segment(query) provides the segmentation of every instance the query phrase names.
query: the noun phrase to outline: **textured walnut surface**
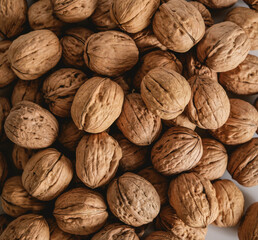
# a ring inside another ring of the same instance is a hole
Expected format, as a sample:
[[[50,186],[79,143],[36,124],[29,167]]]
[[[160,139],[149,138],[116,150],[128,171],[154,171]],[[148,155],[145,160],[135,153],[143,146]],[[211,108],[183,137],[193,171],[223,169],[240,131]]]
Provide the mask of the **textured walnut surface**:
[[[244,0],[244,2],[250,6],[252,8],[256,10],[258,10],[258,1],[256,0]]]
[[[54,218],[48,218],[50,219],[46,219],[48,223],[50,232],[50,239],[53,240],[77,240],[77,238],[73,235],[65,232],[60,229],[57,224]]]
[[[5,121],[10,112],[11,108],[10,104],[8,99],[4,97],[0,97],[0,142],[4,141],[6,138],[4,128]]]
[[[165,240],[178,240],[178,238],[174,236],[173,235],[172,233],[163,231],[156,231],[154,232],[153,232],[144,239],[147,240],[162,240],[160,239]]]
[[[233,5],[238,1],[236,0],[197,0],[202,3],[208,7],[213,9],[217,9],[229,7]]]
[[[1,151],[0,154],[0,190],[2,190],[2,188],[8,174],[8,169],[7,160],[5,156]]]
[[[23,170],[25,166],[30,158],[35,152],[35,150],[31,149],[24,148],[19,146],[15,144],[13,147],[12,152],[12,159],[14,164],[17,169],[22,170]]]

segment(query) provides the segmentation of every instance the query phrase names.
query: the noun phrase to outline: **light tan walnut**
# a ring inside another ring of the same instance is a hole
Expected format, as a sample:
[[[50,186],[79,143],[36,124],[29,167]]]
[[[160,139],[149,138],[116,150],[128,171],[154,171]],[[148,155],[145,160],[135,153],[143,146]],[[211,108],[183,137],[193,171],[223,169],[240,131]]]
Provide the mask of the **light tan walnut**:
[[[202,3],[208,7],[212,9],[218,9],[225,8],[229,7],[233,5],[238,1],[236,0],[196,0]]]
[[[249,8],[252,8],[258,11],[258,1],[256,0],[245,0],[243,1],[251,7]]]
[[[1,151],[0,154],[0,191],[2,191],[2,188],[8,174],[8,169],[7,160],[5,156]]]
[[[170,232],[160,231],[155,231],[153,232],[146,237],[145,240],[178,240],[178,238],[171,233]]]
[[[13,219],[9,216],[5,214],[1,214],[0,217],[0,237],[1,235],[8,225],[12,220]]]
[[[6,140],[5,129],[4,131],[4,126],[6,119],[10,112],[11,108],[11,106],[8,99],[4,97],[0,97],[0,142],[4,142]]]
[[[32,156],[35,152],[35,150],[31,149],[24,148],[19,146],[15,144],[13,147],[12,154],[12,159],[14,164],[17,169],[22,170],[23,170],[28,161]]]

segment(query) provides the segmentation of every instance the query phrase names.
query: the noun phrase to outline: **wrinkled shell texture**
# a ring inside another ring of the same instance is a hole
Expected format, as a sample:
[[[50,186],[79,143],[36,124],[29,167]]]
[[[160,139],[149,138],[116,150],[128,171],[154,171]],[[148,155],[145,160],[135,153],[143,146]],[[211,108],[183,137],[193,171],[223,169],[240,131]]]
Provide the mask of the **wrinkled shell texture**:
[[[27,1],[25,0],[1,0],[0,3],[0,20],[1,18],[0,25],[0,36],[4,38],[10,38],[15,36],[19,34],[23,29],[23,25],[25,24],[27,17]]]
[[[0,142],[4,141],[6,137],[5,136],[4,126],[6,119],[10,112],[11,108],[10,104],[8,99],[4,97],[0,97]]]
[[[218,202],[216,196],[216,192],[210,181],[206,179],[201,177],[194,173],[186,173],[178,176],[178,177],[171,181],[169,191],[168,193],[171,206],[174,208],[177,214],[188,226],[193,227],[205,228],[217,218],[219,212],[218,209]]]
[[[77,175],[85,185],[93,189],[102,186],[106,184],[114,177],[116,172],[119,165],[119,162],[122,156],[122,150],[117,141],[105,132],[97,134],[89,134],[84,136],[79,143],[76,149],[76,171]]]
[[[108,216],[107,207],[102,196],[96,192],[89,190],[85,188],[75,188],[59,196],[55,203],[54,216],[60,229],[64,231],[72,234],[83,235],[87,235],[95,232],[102,228],[106,221]]]
[[[1,214],[0,217],[0,237],[1,235],[8,225],[12,220],[13,219],[9,216],[5,214]]]
[[[162,137],[156,142],[152,149],[151,154],[152,164],[156,170],[164,175],[170,175],[177,174],[190,169],[197,165],[202,156],[203,152],[202,142],[200,136],[192,130],[187,128],[181,127],[172,127],[164,133]]]
[[[3,153],[0,152],[0,184],[1,190],[3,185],[3,184],[6,179],[6,178],[8,174],[8,169],[7,160]]]
[[[99,74],[109,76],[117,76],[122,74],[129,70],[137,63],[138,59],[139,52],[137,47],[135,43],[132,38],[125,34],[121,32],[115,31],[108,31],[96,33],[90,36],[87,40],[85,44],[84,53],[84,59],[87,66],[93,71]]]
[[[206,65],[213,70],[217,72],[224,72],[229,71],[237,67],[240,63],[244,61],[251,47],[249,39],[244,30],[233,22],[226,21],[221,23],[216,24],[209,28],[200,42],[197,46],[197,56],[200,62]]]
[[[159,41],[168,48],[173,51],[178,52],[186,52],[192,48],[196,44],[201,40],[205,32],[205,26],[204,21],[199,11],[191,4],[183,0],[179,0],[175,1],[170,1],[161,5],[156,13],[155,12],[153,23],[153,29],[154,33]]]
[[[29,194],[24,188],[22,184],[22,181],[20,176],[16,176],[10,178],[5,182],[2,193],[1,197],[2,199],[2,207],[4,211],[4,212],[13,217],[17,217],[24,214],[28,212],[38,212],[43,211],[46,207],[45,203],[40,201],[29,195]]]
[[[10,65],[10,64],[7,57],[8,50],[12,42],[7,40],[6,41],[2,40],[1,42],[0,40],[0,88],[7,86],[9,83],[13,82],[16,78],[16,77],[15,73],[11,70]]]
[[[46,221],[42,216],[33,214],[28,214],[26,215],[21,216],[10,223],[0,237],[0,240],[17,240],[15,239],[30,240],[34,239],[39,240],[50,240],[49,227]]]
[[[151,20],[152,17],[158,8],[160,3],[160,0],[144,0],[140,1],[130,0],[125,1],[123,0],[113,0],[113,2],[110,9],[110,14],[113,21],[123,30],[130,33],[136,33],[146,28],[150,24]]]
[[[243,218],[238,230],[238,234],[239,240],[253,240],[257,239],[258,233],[257,235],[258,223],[258,202],[254,203],[250,206],[249,207],[246,212],[244,218]]]
[[[246,3],[252,8],[256,10],[258,10],[258,1],[256,0],[244,0],[245,4]]]
[[[44,81],[42,89],[43,95],[46,102],[49,106],[50,111],[56,115],[60,117],[69,117],[72,104],[75,95],[77,91],[83,83],[87,80],[87,76],[81,71],[76,69],[68,68],[62,68],[53,73]]]
[[[140,146],[145,146],[150,145],[153,141],[157,139],[161,131],[161,119],[148,110],[141,98],[140,94],[136,93],[133,93],[126,96],[125,99],[121,115],[119,117],[116,122],[117,125],[127,139],[133,143]]]
[[[219,213],[217,219],[212,223],[220,227],[229,227],[236,226],[240,220],[243,214],[244,210],[244,198],[243,194],[239,188],[231,181],[226,179],[222,180],[215,181],[212,186],[215,188],[219,206]]]
[[[186,108],[189,119],[195,124],[199,127],[205,129],[216,129],[224,125],[228,118],[230,113],[230,103],[226,92],[221,85],[217,82],[209,78],[205,77],[194,76],[188,80],[192,90],[192,96],[189,103]]]
[[[258,50],[258,12],[254,10],[248,8],[242,7],[238,7],[233,9],[233,10],[229,12],[226,18],[227,21],[230,21],[235,23],[244,29],[251,43],[251,50]]]
[[[112,79],[113,81],[120,85],[120,86],[123,90],[125,95],[130,93],[131,91],[131,86],[130,88],[131,82],[131,77],[126,74],[124,75],[123,75],[116,77]]]
[[[8,59],[11,65],[12,69],[19,78],[23,80],[33,80],[38,78],[47,72],[51,69],[57,64],[61,57],[62,53],[62,48],[57,37],[54,33],[49,30],[36,30],[29,33],[20,36],[12,42],[8,52]]]
[[[11,111],[6,120],[4,126],[7,137],[13,142],[18,145],[22,147],[34,149],[40,148],[44,148],[50,146],[54,142],[57,137],[58,133],[58,123],[54,116],[49,112],[38,105],[34,103],[27,101],[22,101],[14,106]]]
[[[160,208],[160,199],[158,194],[153,185],[138,175],[128,172],[113,181],[109,186],[107,192],[107,201],[110,209],[113,214],[121,221],[129,225],[136,227],[152,222],[154,218],[158,215]]]
[[[229,117],[226,123],[221,127],[215,130],[212,130],[211,132],[213,136],[223,143],[229,145],[235,145],[239,144],[244,143],[252,139],[253,136],[257,129],[258,123],[258,113],[254,106],[247,102],[239,99],[230,99],[231,108]]]
[[[77,238],[76,238],[71,234],[65,232],[60,229],[57,224],[55,220],[51,218],[49,219],[47,219],[48,224],[50,229],[50,239],[53,240],[61,240],[59,239],[66,240],[75,240],[75,239],[77,240]]]
[[[99,133],[104,131],[110,127],[113,123],[119,116],[122,110],[123,103],[124,99],[124,94],[122,88],[116,83],[112,81],[108,78],[97,77],[93,77],[85,82],[79,89],[76,94],[71,108],[71,115],[74,122],[78,129],[83,130],[90,133]]]
[[[228,169],[228,170],[232,177],[234,179],[239,183],[244,186],[249,187],[258,185],[258,138],[255,138],[241,146],[233,152],[229,160]]]
[[[178,238],[174,236],[169,232],[161,231],[157,231],[153,232],[144,239],[147,240],[162,240],[160,239],[165,240],[178,240]]]
[[[228,159],[227,151],[223,145],[217,141],[213,139],[208,138],[204,138],[203,140],[202,138],[203,150],[203,154],[201,159],[198,163],[197,166],[190,170],[205,178],[210,180],[214,180],[220,178],[225,172],[227,167]]]
[[[183,112],[191,97],[191,89],[188,83],[185,78],[178,73],[173,70],[168,69],[163,67],[160,67],[150,70],[143,79],[141,83],[141,96],[146,105],[148,109],[161,118],[167,120],[175,118]]]
[[[17,169],[22,170],[23,170],[25,166],[30,158],[35,152],[34,150],[21,147],[15,144],[12,151],[12,159],[14,164]]]
[[[52,2],[54,14],[61,20],[65,22],[72,23],[80,22],[86,19],[92,15],[97,6],[97,0],[51,0]]]
[[[192,130],[195,130],[196,126],[195,124],[190,121],[188,117],[185,113],[184,111],[183,113],[179,115],[175,118],[170,120],[163,120],[163,122],[166,126],[170,128],[171,127],[184,127],[188,128]]]
[[[197,0],[202,3],[208,7],[213,9],[217,9],[229,7],[233,5],[238,1],[236,0]]]
[[[49,201],[53,199],[59,195],[69,184],[72,179],[73,175],[72,162],[61,153],[55,149],[51,148],[40,151],[32,156],[27,163],[24,169],[22,176],[22,182],[25,189],[34,197],[41,200],[45,201]]]

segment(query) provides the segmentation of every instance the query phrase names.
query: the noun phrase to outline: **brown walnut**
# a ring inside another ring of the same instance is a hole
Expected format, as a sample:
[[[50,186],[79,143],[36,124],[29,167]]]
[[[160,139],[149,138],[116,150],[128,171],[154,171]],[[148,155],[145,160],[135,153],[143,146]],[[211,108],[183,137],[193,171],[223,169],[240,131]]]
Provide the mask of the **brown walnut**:
[[[77,238],[73,235],[65,232],[60,229],[57,224],[54,218],[51,218],[47,219],[47,221],[49,226],[50,234],[50,240],[61,240],[59,239],[66,240],[77,240]]]
[[[252,8],[256,10],[257,12],[258,10],[258,1],[256,0],[245,0],[243,1],[251,7],[249,8]]]
[[[5,156],[1,151],[0,154],[0,191],[2,191],[2,188],[8,174],[8,169],[7,160]]]
[[[8,225],[12,220],[13,219],[9,216],[5,214],[1,214],[0,217],[0,237],[1,235]]]
[[[233,5],[238,1],[236,0],[196,0],[202,3],[208,7],[212,9],[218,9],[225,8],[229,7]]]
[[[23,170],[28,161],[32,156],[35,152],[35,150],[31,149],[24,148],[19,146],[15,144],[13,147],[12,154],[12,159],[14,164],[17,169],[22,170]]]
[[[145,240],[177,240],[179,239],[172,234],[173,233],[162,231],[156,231],[154,232],[153,232],[146,237]]]
[[[4,126],[6,119],[10,112],[11,108],[11,106],[8,99],[4,97],[0,97],[0,142],[2,142],[6,140],[5,129],[4,131]]]
[[[120,86],[123,90],[124,91],[124,95],[126,95],[130,93],[131,91],[131,76],[130,76],[126,74],[119,76],[112,79],[115,82],[120,85]]]

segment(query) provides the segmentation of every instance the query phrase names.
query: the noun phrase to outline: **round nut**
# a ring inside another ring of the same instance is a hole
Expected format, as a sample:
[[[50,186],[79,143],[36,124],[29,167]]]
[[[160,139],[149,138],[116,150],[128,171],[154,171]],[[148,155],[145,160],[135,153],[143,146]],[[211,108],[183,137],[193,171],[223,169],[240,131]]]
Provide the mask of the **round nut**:
[[[201,40],[205,32],[205,24],[200,12],[191,4],[184,0],[178,0],[174,1],[169,1],[161,5],[158,10],[154,16],[153,23],[153,29],[154,33],[159,41],[169,49],[176,52],[186,52],[192,48],[196,44]]]
[[[61,57],[62,53],[62,49],[59,40],[55,34],[49,30],[36,30],[20,36],[14,40],[9,48],[8,53],[8,59],[14,72],[20,79],[25,80],[33,80],[38,78],[47,72],[55,66],[59,61]]]
[[[28,161],[32,156],[35,152],[35,150],[24,148],[19,146],[15,144],[12,151],[12,159],[14,164],[17,169],[22,170],[23,170]]]
[[[179,218],[183,220],[185,224],[191,227],[205,228],[217,218],[219,212],[218,207],[218,201],[216,197],[216,192],[210,181],[206,179],[201,177],[194,173],[186,173],[180,175],[171,181],[168,193],[171,206],[174,208]]]
[[[119,116],[122,110],[123,103],[124,97],[124,93],[121,87],[116,83],[112,81],[108,78],[98,77],[93,77],[85,82],[79,89],[76,94],[73,101],[71,109],[71,115],[73,120],[75,124],[79,130],[84,130],[90,133],[99,133],[104,131],[108,129]]]
[[[162,126],[161,123],[161,119],[148,110],[141,98],[140,94],[136,93],[131,94],[127,95],[126,94],[122,112],[118,119],[117,119],[116,123],[118,127],[126,138],[133,143],[140,146],[145,146],[149,145],[155,141],[158,137],[161,131]]]
[[[4,183],[8,174],[8,167],[6,158],[2,152],[0,152],[0,190],[1,192]]]
[[[236,226],[240,220],[244,212],[244,198],[243,194],[239,188],[231,181],[226,179],[222,179],[224,180],[219,180],[214,182],[213,185],[216,191],[216,195],[218,200],[219,212],[217,219],[212,223],[216,225],[216,226],[223,227],[229,227]]]
[[[110,209],[113,214],[121,221],[131,226],[138,227],[148,223],[152,222],[154,218],[158,215],[160,208],[160,199],[158,194],[152,184],[147,181],[143,178],[133,173],[127,172],[118,178],[114,180],[109,186],[107,192],[107,201]]]
[[[1,214],[0,217],[0,237],[1,235],[8,225],[12,220],[13,219],[9,216],[5,214]]]
[[[197,56],[199,61],[213,70],[217,72],[225,72],[233,69],[237,67],[240,63],[244,61],[249,52],[251,45],[247,35],[243,29],[236,24],[232,22],[228,21],[216,24],[209,28],[200,42],[197,46]]]
[[[144,239],[147,240],[177,240],[179,239],[172,234],[173,233],[162,231],[156,231],[154,232],[153,232]]]
[[[235,145],[239,144],[244,143],[252,139],[253,136],[257,129],[258,123],[258,113],[256,109],[249,103],[245,101],[238,99],[230,99],[231,110],[230,111],[230,115],[226,123],[221,127],[215,130],[211,130],[211,134],[220,141],[225,144],[230,145]]]
[[[88,235],[93,233],[97,231],[102,228],[106,221],[108,217],[107,207],[103,198],[100,194],[91,190],[84,188],[75,188],[63,194],[58,197],[55,203],[55,208],[53,214],[56,219],[58,225],[60,229],[68,233],[79,235]]]
[[[164,133],[162,137],[155,143],[152,149],[151,154],[152,163],[155,169],[162,174],[167,176],[180,173],[189,170],[195,166],[200,160],[202,156],[203,152],[202,142],[200,136],[192,130],[187,128],[181,127],[172,127]]]
[[[66,240],[75,240],[75,239],[77,240],[74,235],[67,233],[61,230],[58,226],[55,220],[56,219],[51,218],[47,220],[49,226],[50,232],[50,240],[61,240],[59,239]]]
[[[43,148],[50,146],[54,142],[57,137],[58,133],[58,123],[54,116],[50,112],[36,104],[28,101],[22,101],[15,105],[11,110],[5,122],[4,128],[6,133],[7,137],[16,144],[22,147],[34,149]]]
[[[225,8],[229,7],[233,5],[238,1],[236,0],[196,0],[202,3],[208,7],[214,9],[218,9]]]
[[[245,0],[243,1],[251,7],[249,8],[252,8],[256,10],[258,10],[258,1],[256,0]]]
[[[4,130],[4,126],[6,119],[10,112],[11,107],[8,99],[4,97],[0,97],[0,142],[2,142],[6,140],[5,132]]]

